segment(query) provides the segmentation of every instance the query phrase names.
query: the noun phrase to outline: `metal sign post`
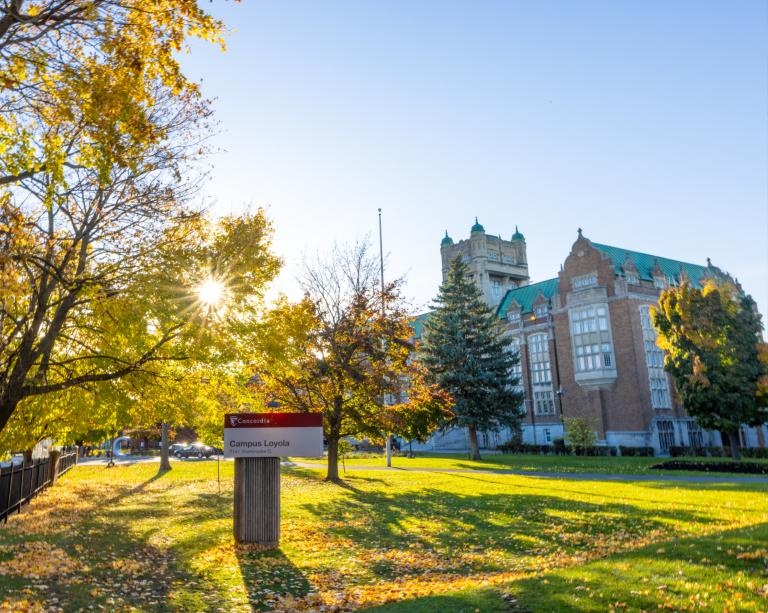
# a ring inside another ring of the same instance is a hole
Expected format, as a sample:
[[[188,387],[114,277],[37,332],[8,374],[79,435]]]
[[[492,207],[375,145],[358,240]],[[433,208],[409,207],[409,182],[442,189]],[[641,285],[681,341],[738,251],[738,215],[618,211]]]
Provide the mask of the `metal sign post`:
[[[251,542],[269,546],[278,546],[280,536],[280,456],[313,457],[323,455],[323,413],[242,413],[225,415],[224,455],[235,459],[234,510],[233,532],[236,542]]]

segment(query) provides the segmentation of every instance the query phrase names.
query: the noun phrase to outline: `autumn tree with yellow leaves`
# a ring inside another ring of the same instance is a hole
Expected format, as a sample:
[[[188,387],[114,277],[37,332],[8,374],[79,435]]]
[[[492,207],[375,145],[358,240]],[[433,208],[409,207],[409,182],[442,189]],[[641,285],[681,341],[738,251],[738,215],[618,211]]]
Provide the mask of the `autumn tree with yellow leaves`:
[[[298,412],[323,412],[324,434],[328,444],[328,480],[339,480],[338,464],[339,442],[346,436],[383,441],[389,433],[417,440],[426,438],[435,430],[440,419],[449,414],[445,408],[450,399],[435,386],[427,385],[419,361],[412,359],[412,312],[401,293],[402,279],[391,283],[382,290],[377,280],[378,265],[369,244],[367,240],[345,247],[334,246],[330,255],[302,259],[298,281],[306,297],[302,304],[293,306],[290,313],[284,312],[279,317],[282,327],[292,320],[291,333],[284,333],[279,340],[288,342],[281,356],[254,365],[254,372],[259,382],[257,388],[269,398],[279,402],[282,410]]]
[[[653,323],[659,334],[659,346],[668,352],[663,369],[673,377],[676,391],[687,414],[695,419],[697,424],[705,430],[717,430],[727,433],[733,459],[740,460],[738,429],[742,424],[753,427],[768,423],[768,397],[766,393],[768,381],[768,351],[761,335],[762,325],[754,300],[750,296],[740,294],[732,284],[710,282],[702,289],[696,289],[687,283],[662,293],[658,308],[652,311]]]

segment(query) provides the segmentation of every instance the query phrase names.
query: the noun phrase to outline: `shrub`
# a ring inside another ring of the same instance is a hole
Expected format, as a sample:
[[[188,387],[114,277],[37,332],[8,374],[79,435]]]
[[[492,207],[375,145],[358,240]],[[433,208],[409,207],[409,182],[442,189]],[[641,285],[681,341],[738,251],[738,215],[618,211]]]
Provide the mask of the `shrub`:
[[[618,448],[613,446],[611,446],[610,449],[610,455],[613,456],[617,456],[618,450]]]
[[[671,457],[681,457],[685,455],[685,448],[680,446],[670,446],[669,450],[670,456]]]
[[[585,453],[587,449],[595,448],[597,444],[598,437],[594,429],[596,426],[597,420],[584,417],[563,418],[564,425],[567,429],[564,439],[566,443],[580,449]]]
[[[750,448],[740,447],[739,450],[742,456],[746,458],[760,459],[764,459],[768,458],[768,448],[752,447]]]
[[[654,451],[653,447],[642,447],[620,446],[619,448],[622,456],[650,457],[654,457]]]

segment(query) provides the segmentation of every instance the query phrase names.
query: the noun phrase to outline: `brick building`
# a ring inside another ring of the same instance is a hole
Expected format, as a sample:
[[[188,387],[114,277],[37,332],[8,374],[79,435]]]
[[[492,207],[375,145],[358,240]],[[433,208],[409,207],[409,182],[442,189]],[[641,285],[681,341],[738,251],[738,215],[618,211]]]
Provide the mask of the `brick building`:
[[[502,333],[511,337],[521,357],[518,369],[521,390],[525,393],[524,441],[544,445],[563,435],[561,416],[587,416],[597,420],[600,445],[653,446],[657,454],[665,454],[671,445],[716,446],[724,443],[719,432],[702,432],[674,399],[672,379],[662,368],[663,359],[650,318],[650,307],[657,304],[662,290],[686,281],[699,289],[710,279],[720,279],[742,289],[738,281],[709,262],[702,266],[595,243],[584,237],[581,229],[556,278],[532,284],[528,276],[525,239],[517,230],[510,241],[486,233],[477,220],[468,239],[455,244],[447,235],[440,244],[444,281],[452,258],[460,253],[488,303],[496,307]],[[467,431],[457,429],[432,438],[419,449],[465,449],[469,447]],[[764,427],[740,429],[741,446],[765,446],[768,430]],[[496,435],[490,432],[479,437],[484,448],[508,439],[508,431]],[[416,338],[420,336],[424,314],[415,325]]]

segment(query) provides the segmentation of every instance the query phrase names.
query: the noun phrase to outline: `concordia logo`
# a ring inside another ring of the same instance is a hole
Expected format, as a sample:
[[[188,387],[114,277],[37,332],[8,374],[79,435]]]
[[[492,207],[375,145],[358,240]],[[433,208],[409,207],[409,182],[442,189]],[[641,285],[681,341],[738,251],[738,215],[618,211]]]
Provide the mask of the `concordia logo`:
[[[238,420],[238,417],[236,416],[230,416],[231,425],[234,427],[236,424]]]

